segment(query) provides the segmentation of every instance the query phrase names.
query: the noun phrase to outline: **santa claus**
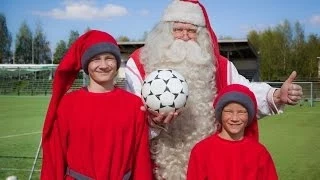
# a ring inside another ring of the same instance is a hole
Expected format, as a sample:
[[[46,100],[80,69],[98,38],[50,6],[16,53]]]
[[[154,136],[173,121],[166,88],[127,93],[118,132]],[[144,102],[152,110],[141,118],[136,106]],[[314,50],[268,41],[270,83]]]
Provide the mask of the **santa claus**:
[[[227,85],[236,83],[244,85],[248,87],[254,92],[258,102],[258,111],[259,115],[268,115],[279,113],[282,105],[287,104],[295,104],[301,99],[302,93],[301,87],[292,83],[296,75],[294,71],[280,89],[275,89],[265,83],[252,83],[238,73],[234,65],[224,57],[220,55],[217,38],[210,25],[207,13],[204,7],[200,2],[192,0],[174,0],[166,9],[160,21],[149,34],[145,42],[145,46],[133,53],[127,63],[126,69],[127,89],[139,96],[140,96],[141,86],[145,75],[159,68],[171,68],[181,73],[187,80],[189,87],[189,98],[186,106],[182,112],[178,112],[167,114],[159,114],[155,112],[148,111],[150,119],[150,124],[152,128],[151,135],[151,149],[152,155],[155,165],[154,172],[157,179],[177,180],[186,178],[186,173],[189,156],[191,148],[198,142],[216,131],[213,105],[213,101],[218,91]]]

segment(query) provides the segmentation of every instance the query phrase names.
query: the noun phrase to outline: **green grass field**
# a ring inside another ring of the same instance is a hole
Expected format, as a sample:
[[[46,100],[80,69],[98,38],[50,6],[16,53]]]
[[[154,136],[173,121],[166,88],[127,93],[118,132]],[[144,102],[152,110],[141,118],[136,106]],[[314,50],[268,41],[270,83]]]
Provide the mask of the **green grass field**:
[[[41,96],[28,97],[10,96],[0,96],[0,180],[10,175],[16,175],[20,180],[28,179],[30,173],[29,171],[32,167],[35,155],[40,141],[42,125],[46,110],[49,101],[49,97]],[[39,179],[39,171],[36,171],[32,179]],[[40,169],[41,160],[39,160],[37,164],[36,170]]]
[[[318,140],[320,136],[320,103],[316,103],[314,108],[307,105],[302,106],[288,107],[285,114],[283,114],[265,118],[259,121],[261,141],[266,145],[272,155],[276,165],[279,176],[281,180],[315,180],[320,179],[320,141]],[[28,179],[33,162],[40,140],[40,132],[42,128],[43,121],[49,98],[50,97],[32,97],[0,96],[0,180],[10,175],[14,175],[18,176],[20,180]],[[37,162],[36,170],[32,179],[39,179],[39,171],[41,164],[41,158]]]

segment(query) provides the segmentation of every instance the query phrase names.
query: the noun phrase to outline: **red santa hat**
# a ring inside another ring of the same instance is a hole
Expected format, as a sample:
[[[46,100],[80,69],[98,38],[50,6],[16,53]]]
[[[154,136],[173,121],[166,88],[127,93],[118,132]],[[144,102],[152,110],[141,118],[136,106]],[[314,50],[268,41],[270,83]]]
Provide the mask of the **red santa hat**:
[[[88,65],[91,58],[96,55],[106,52],[110,53],[114,55],[117,61],[117,67],[119,68],[121,63],[120,50],[115,39],[108,33],[96,30],[90,30],[78,38],[72,45],[61,61],[55,72],[52,88],[52,96],[49,105],[43,128],[43,135],[42,139],[45,140],[47,136],[49,136],[55,120],[56,116],[57,109],[59,105],[60,101],[63,96],[69,89],[78,75],[78,74],[82,67],[87,74]]]
[[[215,64],[218,70],[220,65],[225,66],[227,65],[223,64],[227,61],[220,61],[221,56],[220,53],[218,41],[216,36],[210,24],[209,18],[205,8],[198,0],[173,0],[173,2],[168,6],[163,15],[161,21],[166,22],[181,22],[193,24],[199,26],[205,27],[208,31],[210,36],[213,51],[213,55],[217,58]],[[220,76],[219,72],[220,73],[224,73],[224,72],[216,71],[216,77],[215,75],[217,89],[218,91],[225,86],[227,81],[225,76]]]
[[[183,22],[193,24],[199,26],[205,26],[205,20],[204,15],[201,8],[198,4],[194,3],[189,3],[188,1],[174,0],[165,10],[161,20],[164,21]]]
[[[215,113],[216,120],[220,122],[221,124],[221,117],[223,109],[225,106],[232,102],[234,102],[238,103],[242,105],[247,109],[248,115],[248,124],[245,130],[245,136],[249,136],[254,138],[258,140],[258,133],[257,116],[256,118],[257,110],[257,102],[254,93],[251,91],[245,86],[238,84],[233,84],[227,86],[220,91],[214,101]]]

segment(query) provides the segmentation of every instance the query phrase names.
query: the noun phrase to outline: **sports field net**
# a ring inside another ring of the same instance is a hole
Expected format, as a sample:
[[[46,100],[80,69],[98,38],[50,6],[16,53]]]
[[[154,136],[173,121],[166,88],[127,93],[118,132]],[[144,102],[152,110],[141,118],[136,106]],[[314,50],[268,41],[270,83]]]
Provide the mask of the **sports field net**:
[[[34,65],[30,64],[0,64],[0,95],[50,95],[52,90],[51,90],[53,75],[56,69],[57,65],[51,64]],[[294,82],[302,86],[304,95],[301,104],[305,104],[307,103],[312,106],[314,101],[320,101],[320,82]],[[81,71],[72,86],[71,90],[79,88],[88,84],[88,76]],[[116,86],[123,88],[124,87],[125,79],[124,72],[123,68],[124,64],[122,64],[119,70],[118,76],[115,82]],[[284,82],[266,82],[274,87],[280,87]]]
[[[320,82],[294,82],[294,83],[299,85],[302,87],[303,91],[303,97],[301,101],[300,100],[300,105],[307,105],[314,106],[314,102],[316,101],[320,101]],[[283,82],[265,82],[267,83],[273,87],[279,88],[282,86]]]
[[[38,65],[24,64],[12,64],[8,65],[0,65],[0,95],[50,95],[52,91],[52,81],[54,73],[56,69],[57,65],[49,64]],[[88,81],[88,76],[82,71],[80,71],[77,78],[73,84],[71,90],[80,88],[81,87],[87,85]],[[116,82],[116,86],[124,87],[124,79],[122,75],[117,76]],[[120,69],[119,75],[121,71]]]

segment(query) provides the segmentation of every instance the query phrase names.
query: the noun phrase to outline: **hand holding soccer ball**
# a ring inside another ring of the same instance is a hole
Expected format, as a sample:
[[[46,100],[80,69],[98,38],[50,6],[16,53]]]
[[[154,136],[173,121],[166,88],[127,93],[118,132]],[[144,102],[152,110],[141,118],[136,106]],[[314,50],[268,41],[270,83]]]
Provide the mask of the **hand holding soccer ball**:
[[[174,112],[184,107],[186,103],[188,96],[188,86],[185,79],[181,74],[174,70],[168,69],[160,69],[150,73],[146,78],[143,83],[141,93],[147,107],[156,112],[161,113],[167,113]]]

